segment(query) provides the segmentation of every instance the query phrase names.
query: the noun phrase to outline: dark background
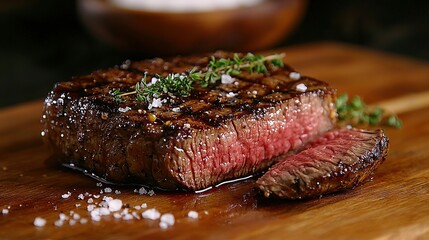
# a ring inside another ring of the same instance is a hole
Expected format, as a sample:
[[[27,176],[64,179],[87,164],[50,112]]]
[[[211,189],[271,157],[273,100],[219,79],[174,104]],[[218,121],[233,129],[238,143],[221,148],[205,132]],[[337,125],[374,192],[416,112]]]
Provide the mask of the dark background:
[[[72,76],[88,73],[92,70],[112,66],[120,63],[129,58],[144,58],[148,56],[132,56],[128,53],[120,52],[101,43],[88,34],[77,17],[75,4],[74,0],[0,0],[0,107],[8,106],[31,100],[42,99],[52,87],[55,82],[67,80]],[[324,40],[330,40],[350,43],[378,49],[429,61],[429,1],[422,1],[352,0],[346,1],[322,0],[310,0],[306,15],[297,29],[278,46],[285,46],[302,43]]]

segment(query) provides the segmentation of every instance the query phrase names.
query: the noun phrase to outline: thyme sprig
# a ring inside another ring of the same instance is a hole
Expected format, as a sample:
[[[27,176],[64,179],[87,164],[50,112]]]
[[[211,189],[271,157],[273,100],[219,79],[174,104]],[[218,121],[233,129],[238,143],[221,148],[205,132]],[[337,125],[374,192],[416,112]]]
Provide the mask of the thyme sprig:
[[[283,60],[284,54],[276,54],[265,56],[248,53],[248,54],[240,58],[238,54],[234,54],[233,58],[224,58],[216,59],[213,55],[207,67],[204,71],[195,68],[187,73],[175,74],[168,74],[165,78],[159,75],[155,75],[150,82],[147,82],[147,73],[135,86],[135,90],[130,92],[123,93],[118,90],[112,91],[112,96],[116,102],[124,102],[123,97],[130,95],[135,95],[136,100],[148,103],[154,98],[158,98],[164,94],[170,93],[174,95],[184,97],[189,96],[194,87],[194,84],[197,83],[204,88],[221,80],[222,75],[236,76],[241,74],[243,70],[253,73],[265,73],[268,71],[267,67],[267,63],[277,67],[283,67]]]
[[[336,103],[337,112],[339,121],[349,123],[353,125],[360,124],[365,124],[374,126],[379,125],[385,125],[391,127],[398,128],[402,128],[402,123],[400,119],[395,115],[391,114],[386,114],[383,108],[375,107],[371,107],[367,106],[359,96],[356,96],[350,100],[348,94],[343,94],[337,98]]]

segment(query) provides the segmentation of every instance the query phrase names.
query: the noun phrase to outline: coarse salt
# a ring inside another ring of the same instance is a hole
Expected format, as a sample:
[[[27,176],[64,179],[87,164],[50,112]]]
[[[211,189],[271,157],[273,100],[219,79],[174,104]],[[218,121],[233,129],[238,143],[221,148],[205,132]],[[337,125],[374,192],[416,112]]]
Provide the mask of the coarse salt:
[[[126,107],[124,108],[120,107],[119,106],[118,111],[124,113],[129,111],[132,109],[130,107]]]
[[[300,73],[296,72],[290,72],[289,74],[289,78],[293,80],[299,80],[301,77]]]
[[[161,216],[160,221],[165,223],[169,226],[170,226],[174,225],[175,221],[175,218],[173,214],[169,213],[166,213]]]
[[[147,194],[147,190],[143,187],[142,186],[139,190],[138,188],[138,192],[140,195]]]
[[[65,199],[69,198],[71,196],[71,192],[67,192],[66,194],[62,194],[62,198]]]
[[[307,90],[307,86],[305,84],[301,83],[297,85],[296,88],[297,91],[304,92]]]
[[[33,221],[34,226],[39,227],[44,227],[46,225],[46,221],[45,219],[40,217],[36,217],[34,220],[34,223]]]
[[[221,83],[224,84],[230,84],[234,82],[235,81],[234,78],[233,79],[230,75],[224,74],[221,76]]]
[[[150,82],[146,85],[150,86],[154,84],[160,80],[159,78],[153,77],[152,76],[151,82]]]
[[[159,219],[161,215],[159,211],[153,208],[151,209],[149,209],[143,212],[142,215],[143,218],[153,220]]]
[[[148,108],[148,110],[151,110],[153,108],[158,108],[162,106],[163,100],[160,98],[153,98],[151,103],[149,103]]]
[[[172,111],[175,112],[180,112],[180,107],[175,107],[177,108],[172,108]]]
[[[84,199],[84,195],[83,194],[79,194],[78,197],[79,200],[83,200]]]
[[[114,199],[108,202],[109,211],[110,210],[112,212],[119,211],[122,207],[122,200],[118,199]]]
[[[231,98],[236,96],[238,94],[236,93],[230,92],[226,94],[226,97]]]
[[[111,193],[112,191],[112,189],[108,187],[107,186],[104,190],[105,193]]]
[[[103,184],[101,182],[97,182],[96,185],[98,187],[102,187]]]
[[[7,215],[9,213],[9,209],[2,209],[2,213],[3,215]]]
[[[199,216],[198,212],[192,210],[188,212],[188,217],[190,218],[197,219]]]

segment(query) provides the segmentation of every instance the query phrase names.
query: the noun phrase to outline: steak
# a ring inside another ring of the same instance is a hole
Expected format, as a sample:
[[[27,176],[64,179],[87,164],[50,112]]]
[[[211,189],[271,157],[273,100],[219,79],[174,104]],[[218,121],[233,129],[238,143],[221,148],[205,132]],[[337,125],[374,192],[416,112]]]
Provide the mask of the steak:
[[[324,82],[308,77],[302,76],[297,80],[295,71],[289,66],[280,67],[268,66],[268,71],[264,74],[243,71],[240,75],[236,76],[233,83],[214,83],[205,88],[196,86],[188,97],[166,95],[162,106],[150,109],[132,96],[124,97],[125,102],[119,104],[112,96],[112,90],[132,91],[134,86],[147,74],[147,82],[157,74],[163,75],[188,72],[195,68],[204,69],[210,61],[210,55],[202,55],[164,59],[159,58],[132,62],[128,61],[120,66],[94,72],[86,76],[76,77],[69,81],[57,83],[45,100],[44,113],[42,119],[44,139],[51,145],[55,154],[61,163],[74,165],[106,180],[117,183],[138,183],[169,190],[180,189],[196,190],[206,188],[226,180],[238,178],[265,170],[282,156],[298,150],[321,134],[333,128],[335,124],[336,114],[334,103],[337,93]],[[211,55],[216,58],[232,58],[234,54],[226,52],[217,52]],[[295,74],[291,80],[290,73]]]
[[[374,172],[377,167],[385,160],[387,153],[389,140],[384,134],[382,130],[373,131],[354,129],[336,129],[326,133],[307,145],[302,151],[297,154],[285,158],[273,166],[260,178],[256,182],[259,188],[264,192],[265,196],[275,195],[281,198],[294,199],[317,197],[321,195],[347,189],[354,188],[366,182]]]

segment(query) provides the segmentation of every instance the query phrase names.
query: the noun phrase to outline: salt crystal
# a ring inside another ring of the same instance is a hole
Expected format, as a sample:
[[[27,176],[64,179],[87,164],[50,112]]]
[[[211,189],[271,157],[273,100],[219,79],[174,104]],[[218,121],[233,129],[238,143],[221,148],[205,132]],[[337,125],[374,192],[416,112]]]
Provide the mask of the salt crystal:
[[[137,212],[132,212],[132,216],[137,219],[140,220],[140,218]]]
[[[60,220],[56,220],[54,223],[54,226],[59,227],[61,227],[63,224],[64,223],[63,220],[59,219]]]
[[[66,220],[68,220],[68,216],[66,214],[62,213],[59,214],[59,219],[63,221]]]
[[[158,108],[162,106],[162,100],[159,98],[153,98],[151,105],[153,108]]]
[[[252,93],[254,95],[256,95],[258,92],[255,90],[253,90]]]
[[[180,107],[175,107],[177,108],[172,108],[172,111],[175,112],[180,112]]]
[[[104,196],[103,199],[103,201],[109,202],[114,199],[112,197]]]
[[[111,193],[112,191],[112,189],[108,187],[107,186],[104,190],[105,193]]]
[[[156,195],[155,194],[154,190],[149,190],[148,193],[149,197],[150,196]]]
[[[160,228],[164,229],[168,228],[168,224],[164,222],[160,222],[159,224]]]
[[[115,194],[121,194],[121,191],[117,190],[115,190]]]
[[[114,199],[108,202],[108,204],[109,210],[113,212],[115,211],[119,211],[122,207],[122,201],[119,199]]]
[[[101,182],[97,182],[96,185],[98,187],[102,187],[102,183]]]
[[[192,210],[188,212],[188,217],[190,218],[197,219],[199,217],[198,212],[194,211],[192,211]]]
[[[190,124],[186,123],[184,125],[185,128],[190,128]]]
[[[42,137],[45,136],[45,132],[43,131],[41,131],[41,135]]]
[[[102,218],[98,215],[94,215],[96,216],[91,216],[91,219],[94,221],[100,221],[101,219]]]
[[[110,215],[110,210],[109,209],[105,207],[101,207],[100,209],[99,207],[99,211],[100,215]]]
[[[78,197],[79,200],[83,200],[84,199],[84,195],[83,194],[79,194]]]
[[[115,213],[113,214],[114,218],[118,218],[117,219],[122,217],[120,213]]]
[[[162,215],[160,219],[161,222],[165,222],[168,226],[170,226],[174,225],[175,221],[175,218],[173,214],[169,213],[166,213]]]
[[[92,211],[95,209],[96,205],[90,204],[92,205],[88,205],[87,208],[87,210],[91,212]]]
[[[82,205],[78,203],[74,205],[76,206],[76,208],[81,206]]]
[[[67,194],[62,194],[62,198],[65,199],[69,198],[71,195],[71,193],[69,192],[65,193]]]
[[[81,224],[86,224],[88,221],[89,220],[85,218],[81,218],[80,221]]]
[[[46,225],[46,221],[45,219],[40,217],[36,217],[34,220],[34,223],[33,221],[34,226],[39,227],[44,227]]]
[[[73,219],[69,221],[69,225],[72,226],[76,224],[76,220],[73,220]]]
[[[133,216],[131,214],[127,214],[123,216],[122,219],[125,220],[132,220],[133,218]]]
[[[141,209],[141,206],[134,206],[134,209],[139,210]]]
[[[142,208],[147,208],[147,203],[144,203],[142,204],[141,205]]]
[[[80,219],[80,215],[76,213],[73,214],[73,219],[77,220]]]
[[[129,111],[132,109],[130,107],[126,107],[124,108],[120,107],[119,106],[118,111],[124,113]]]
[[[226,97],[231,98],[236,96],[237,94],[233,92],[230,92],[226,94]]]
[[[93,195],[94,198],[98,199],[100,196],[101,195]]]
[[[160,218],[160,214],[161,215],[159,211],[153,208],[147,210],[142,213],[142,217],[146,219],[156,220],[156,219]]]
[[[289,78],[293,80],[299,80],[301,77],[300,73],[296,72],[290,72],[289,74]]]
[[[9,210],[7,209],[2,209],[2,213],[3,215],[7,215],[9,212]]]
[[[147,194],[147,190],[143,187],[141,187],[138,191],[138,192],[140,195]]]
[[[91,204],[95,201],[91,198],[89,198],[87,201],[87,203]]]
[[[151,82],[148,83],[148,86],[150,86],[154,84],[160,80],[161,79],[155,78],[157,77],[152,77]]]
[[[221,83],[224,84],[230,84],[234,82],[234,80],[231,76],[226,74],[222,74],[221,79]]]
[[[307,90],[307,86],[305,84],[301,83],[297,85],[296,88],[297,91],[304,92]]]

